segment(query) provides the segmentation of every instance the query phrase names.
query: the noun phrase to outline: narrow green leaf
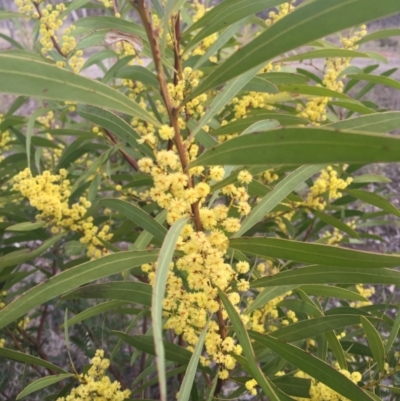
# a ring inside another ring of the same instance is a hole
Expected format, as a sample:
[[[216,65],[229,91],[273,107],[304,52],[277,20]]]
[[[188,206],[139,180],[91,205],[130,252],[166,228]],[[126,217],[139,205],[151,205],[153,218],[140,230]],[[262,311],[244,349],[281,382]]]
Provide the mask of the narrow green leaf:
[[[323,58],[371,58],[367,53],[351,50],[335,48],[330,48],[328,49],[323,49],[313,50],[293,56],[286,57],[278,61],[281,62],[288,62],[306,60],[310,59]]]
[[[0,312],[0,328],[3,328],[35,307],[91,281],[106,277],[126,270],[127,266],[131,268],[146,263],[150,263],[157,260],[158,252],[152,251],[128,251],[106,256],[102,258],[85,263],[69,269],[55,276],[31,289],[5,306]]]
[[[308,82],[309,78],[302,74],[287,72],[266,72],[268,73],[263,73],[256,76],[262,78],[275,85],[279,85],[300,84],[304,84]]]
[[[151,355],[155,355],[155,349],[153,336],[147,335],[140,335],[130,336],[122,332],[117,331],[113,331],[113,335],[114,334],[125,342],[142,351]],[[171,361],[184,365],[188,365],[192,356],[192,353],[186,349],[178,345],[165,341],[163,341],[164,345],[165,352],[165,356],[166,360]]]
[[[371,401],[371,397],[354,383],[328,364],[308,353],[293,345],[282,342],[268,335],[264,335],[250,331],[250,337],[265,347],[267,347],[280,356],[299,369],[323,383],[338,393],[345,397],[355,401]]]
[[[153,324],[155,348],[157,359],[157,368],[160,386],[160,401],[167,401],[166,375],[165,364],[165,352],[163,344],[163,337],[162,333],[163,329],[163,321],[162,317],[163,307],[163,303],[165,292],[167,278],[175,248],[178,238],[184,226],[190,218],[186,217],[179,220],[173,224],[166,235],[162,246],[160,250],[155,277],[154,286],[152,296],[152,320]]]
[[[277,56],[335,32],[398,12],[398,0],[387,0],[376,9],[376,0],[326,0],[322,1],[310,1],[297,8],[292,12],[278,21],[245,46],[237,51],[208,76],[191,94],[192,98],[225,82],[257,66],[261,66]]]
[[[243,350],[244,357],[245,357],[252,375],[270,401],[280,401],[281,399],[276,391],[275,387],[263,373],[257,362],[257,360],[247,331],[239,315],[225,294],[219,290],[219,296],[228,315],[232,324],[235,333]]]
[[[36,120],[40,115],[44,114],[47,110],[47,109],[41,107],[41,108],[36,109],[31,115],[28,120],[27,128],[26,133],[26,146],[27,162],[28,168],[31,168],[31,151],[32,147],[31,146],[32,142],[33,130]]]
[[[73,317],[68,320],[67,323],[69,327],[80,322],[103,313],[119,308],[119,307],[127,305],[127,302],[122,301],[118,301],[112,300],[113,301],[108,301],[91,307],[77,314]],[[60,327],[60,329],[63,329],[64,325],[63,323]]]
[[[331,215],[321,212],[322,211],[313,210],[313,214],[318,218],[325,223],[342,231],[346,233],[350,236],[354,238],[359,238],[359,236],[357,232],[341,220]]]
[[[114,78],[115,74],[121,69],[128,65],[135,57],[134,55],[129,55],[120,59],[107,70],[101,80],[102,83],[107,84],[108,84],[110,80]]]
[[[12,350],[5,348],[0,348],[0,356],[9,359],[26,364],[37,366],[40,366],[54,372],[63,373],[69,373],[61,368],[49,362],[34,356],[17,351]]]
[[[24,48],[20,43],[9,36],[2,33],[0,33],[0,38],[4,39],[5,41],[9,43],[16,49],[23,50]]]
[[[347,369],[347,363],[342,346],[336,336],[335,332],[331,331],[330,332],[326,332],[324,335],[327,341],[328,345],[336,359],[341,369]]]
[[[291,260],[304,263],[317,264],[325,266],[373,268],[396,267],[400,266],[400,256],[394,255],[388,255],[348,249],[320,244],[314,244],[276,238],[263,238],[259,237],[249,238],[245,237],[230,240],[230,248],[237,249],[245,253],[266,258],[278,258],[286,260]]]
[[[252,281],[250,287],[255,288],[287,285],[316,284],[355,284],[359,283],[370,284],[384,284],[400,286],[400,272],[389,269],[374,269],[339,267],[331,267],[328,269],[323,266],[311,266],[309,267],[299,268],[292,270],[283,272],[271,277],[266,277]]]
[[[111,30],[115,29],[128,34],[136,35],[142,38],[147,38],[143,27],[130,20],[130,21],[119,18],[108,16],[91,16],[89,17],[81,18],[75,21],[74,24],[76,28],[74,31],[74,35],[79,35],[95,30]]]
[[[214,148],[208,150],[188,166],[191,167],[201,165],[260,165],[264,164],[279,165],[283,164],[290,165],[334,163],[348,163],[361,164],[366,163],[400,161],[400,138],[373,134],[339,131],[323,128],[300,128],[286,128],[236,137]]]
[[[277,184],[272,191],[267,194],[253,209],[247,217],[242,221],[240,230],[233,235],[232,238],[238,238],[255,225],[268,213],[301,184],[318,172],[324,167],[322,166],[302,166],[290,174]]]
[[[226,106],[229,102],[258,72],[258,67],[257,69],[253,69],[238,77],[229,82],[224,89],[216,95],[211,104],[207,109],[205,113],[201,118],[191,133],[190,138],[194,138],[198,133],[202,127],[208,123],[214,116]]]
[[[365,302],[369,300],[358,293],[344,288],[334,286],[320,285],[302,285],[300,288],[301,290],[310,295],[320,296],[325,297],[330,297],[355,301]]]
[[[362,80],[370,82],[387,86],[396,89],[400,90],[400,82],[392,78],[387,77],[380,75],[373,75],[371,74],[362,73],[358,74],[349,74],[348,77],[349,78],[357,80]]]
[[[149,232],[145,231],[143,231],[138,237],[134,244],[131,247],[131,249],[136,250],[144,250],[151,241],[153,237]],[[166,218],[167,212],[168,211],[164,210],[155,217],[156,221],[161,224],[164,223],[164,222]]]
[[[387,177],[381,175],[369,174],[364,174],[359,176],[353,177],[353,179],[352,183],[356,184],[357,183],[390,183],[391,179]]]
[[[203,39],[212,34],[227,27],[232,24],[246,17],[267,9],[281,4],[285,2],[284,0],[253,0],[249,2],[245,0],[231,0],[229,1],[222,2],[213,8],[197,21],[186,31],[184,35],[190,32],[203,28],[194,38],[189,45],[190,48]]]
[[[82,117],[106,129],[123,141],[129,144],[151,158],[154,158],[154,154],[147,144],[139,144],[138,141],[142,137],[132,128],[133,127],[120,117],[114,113],[107,110],[96,107],[86,106],[78,106],[78,114]]]
[[[39,247],[32,251],[29,249],[22,249],[17,251],[11,252],[5,255],[0,257],[0,271],[9,266],[18,265],[16,264],[23,263],[36,257],[40,255],[56,243],[60,239],[65,235],[65,233],[61,233],[43,242]]]
[[[7,93],[30,96],[52,100],[67,101],[82,103],[114,110],[132,115],[149,122],[157,126],[161,125],[156,119],[131,99],[123,94],[101,83],[60,68],[55,65],[39,59],[28,52],[14,51],[5,51],[0,54],[0,91]]]
[[[330,316],[322,316],[300,321],[279,329],[270,334],[271,336],[285,342],[293,342],[309,338],[312,338],[320,334],[324,334],[333,330],[338,330],[350,326],[360,324],[360,316],[354,315],[334,315]]]
[[[255,299],[245,311],[244,314],[249,314],[255,310],[260,308],[265,305],[272,300],[298,287],[295,285],[289,285],[287,286],[281,286],[273,288],[268,287],[262,290]]]
[[[61,15],[60,17],[62,18],[65,16],[66,16],[73,11],[84,6],[85,5],[91,1],[89,0],[74,0],[70,2],[65,10]]]
[[[287,375],[281,376],[276,376],[272,378],[272,382],[281,390],[287,394],[294,397],[309,398],[310,396],[310,380]]]
[[[117,282],[104,283],[88,285],[78,288],[64,295],[62,299],[76,299],[80,298],[99,299],[109,299],[139,304],[145,306],[151,306],[151,286],[148,284],[138,282],[126,281],[115,281]]]
[[[93,65],[95,65],[106,59],[109,59],[115,57],[115,52],[111,50],[102,50],[104,51],[97,52],[95,53],[87,59],[81,69],[81,72]]]
[[[47,224],[43,221],[33,222],[26,222],[15,224],[6,228],[5,230],[8,231],[22,232],[35,230],[43,227]]]
[[[243,92],[248,92],[255,91],[253,92],[272,93],[276,93],[278,92],[278,88],[273,84],[267,80],[259,76],[255,76],[254,78],[243,87]]]
[[[159,223],[141,208],[133,204],[119,199],[103,198],[98,204],[112,209],[117,211],[130,220],[147,231],[151,234],[156,238],[163,241],[167,233],[167,229]]]
[[[116,147],[112,147],[105,152],[99,157],[93,161],[89,168],[85,169],[87,170],[77,178],[70,190],[72,194],[78,189],[81,184],[82,184],[97,172],[97,170],[107,162],[112,154],[117,150]]]
[[[379,334],[375,327],[371,323],[370,321],[363,316],[361,316],[361,322],[365,332],[370,348],[374,357],[374,359],[378,366],[382,374],[385,374],[385,349]]]
[[[34,392],[35,392],[47,387],[60,381],[69,378],[74,377],[74,374],[60,374],[58,375],[54,375],[41,378],[31,383],[22,391],[17,395],[16,400],[19,400]]]
[[[345,99],[349,99],[348,95],[331,90],[327,88],[315,86],[306,85],[298,84],[287,84],[285,85],[278,85],[279,90],[282,92],[286,92],[298,94],[311,95],[316,96],[336,98]]]
[[[351,196],[358,199],[362,200],[362,201],[375,206],[385,211],[398,217],[400,217],[400,210],[393,205],[386,199],[380,195],[366,191],[362,190],[354,189],[349,189],[345,191]]]
[[[395,341],[398,335],[400,327],[400,313],[397,313],[397,314],[392,327],[388,338],[385,345],[385,352],[388,353]]]
[[[214,136],[225,135],[235,133],[242,133],[246,129],[259,121],[268,119],[273,120],[277,120],[282,125],[294,125],[307,124],[308,121],[299,117],[286,114],[277,113],[271,112],[264,112],[266,113],[261,113],[254,116],[251,116],[228,123],[228,124],[210,132],[211,135]]]
[[[145,85],[151,87],[158,88],[159,84],[158,80],[155,74],[148,69],[141,66],[136,65],[134,66],[127,66],[120,69],[115,73],[115,77],[119,78],[128,79],[136,81],[139,81]]]
[[[357,42],[356,43],[356,44],[360,44],[365,43],[370,41],[382,39],[395,36],[400,36],[400,29],[396,28],[391,28],[393,29],[380,30],[372,33],[365,36]]]
[[[187,369],[185,373],[184,378],[180,387],[178,401],[189,401],[190,396],[191,392],[195,379],[199,362],[205,339],[208,329],[209,324],[207,324],[200,335],[197,343],[188,365]]]
[[[0,20],[16,18],[27,18],[27,16],[23,14],[13,12],[5,10],[0,10]]]
[[[375,112],[375,110],[365,106],[364,104],[357,100],[351,99],[342,99],[338,100],[331,100],[329,104],[333,106],[336,106],[347,109],[353,112],[356,112],[362,114],[367,114],[367,115],[376,113]]]
[[[217,39],[197,61],[193,68],[194,70],[198,69],[212,56],[225,45],[238,30],[250,20],[248,18],[244,18],[233,24],[226,29],[219,35]],[[185,48],[185,52],[187,51]]]

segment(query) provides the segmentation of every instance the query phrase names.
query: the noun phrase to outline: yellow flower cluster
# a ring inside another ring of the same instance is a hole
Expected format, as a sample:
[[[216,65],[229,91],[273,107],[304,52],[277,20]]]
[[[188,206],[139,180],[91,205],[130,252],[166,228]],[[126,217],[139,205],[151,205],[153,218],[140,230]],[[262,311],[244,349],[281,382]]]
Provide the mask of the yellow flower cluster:
[[[262,175],[262,176],[266,183],[267,184],[271,183],[279,179],[278,173],[277,175],[273,170],[266,170]]]
[[[168,85],[168,91],[175,107],[178,107],[183,99],[195,88],[199,85],[200,79],[204,74],[199,70],[193,70],[190,66],[183,69],[183,75],[182,79],[179,79],[177,85],[170,83]],[[182,108],[180,121],[179,121],[181,128],[186,128],[185,119],[189,116],[197,118],[201,117],[204,113],[204,104],[208,98],[206,94],[203,94],[186,103],[185,107]]]
[[[56,36],[57,32],[61,27],[66,17],[62,18],[60,16],[63,11],[65,11],[65,5],[61,3],[54,8],[50,3],[42,10],[42,15],[40,19],[40,26],[39,31],[42,36],[40,42],[42,45],[42,53],[46,54],[53,50],[54,46],[52,39],[56,40]]]
[[[309,392],[311,401],[329,400],[332,401],[348,401],[347,398],[339,394],[324,384],[311,377],[305,373],[300,371],[295,374],[295,377],[311,379],[311,384]],[[356,384],[361,381],[362,377],[361,373],[357,371],[351,373],[345,369],[338,369],[338,371],[351,381]],[[304,400],[300,398],[299,400]]]
[[[98,0],[107,8],[111,8],[113,4],[112,0]]]
[[[213,33],[201,41],[191,52],[190,56],[204,55],[208,49],[218,38],[218,33]],[[204,16],[206,12],[212,8],[207,8],[201,3],[197,0],[194,0],[193,7],[195,12],[192,18],[194,23]],[[209,59],[214,62],[217,60],[214,56]],[[184,56],[185,59],[189,58],[189,54]]]
[[[346,68],[350,66],[351,58],[328,58],[325,63],[326,71],[323,80],[323,85],[328,89],[330,89],[340,93],[343,92],[344,85],[342,80],[346,77],[344,76],[340,77],[340,76]],[[296,109],[300,112],[300,116],[308,119],[315,125],[319,125],[319,123],[326,120],[326,110],[330,97],[316,97],[307,102],[304,108],[299,104]],[[351,50],[355,50],[359,47],[355,43],[367,34],[366,26],[362,25],[359,30],[355,32],[353,36],[341,39],[344,49]]]
[[[234,97],[230,103],[233,107],[234,113],[234,118],[230,119],[230,122],[247,117],[249,111],[253,109],[260,109],[273,110],[273,106],[267,103],[271,95],[268,93],[252,91],[247,94],[245,94],[240,97]],[[269,17],[265,22],[267,26],[270,26],[294,10],[293,0],[277,7],[277,12],[273,11],[269,13]],[[259,71],[260,74],[272,71],[279,72],[282,66],[278,63],[269,63]],[[225,136],[219,136],[217,140],[221,143],[234,137],[237,135],[229,135]]]
[[[375,293],[375,288],[373,287],[365,288],[363,284],[357,284],[355,287],[359,294],[366,298],[371,298]],[[373,303],[370,301],[354,301],[350,303],[351,308],[352,307],[361,307],[370,305]]]
[[[320,175],[314,183],[309,192],[305,204],[305,206],[311,209],[322,210],[326,207],[326,202],[323,196],[326,192],[329,200],[334,200],[340,198],[342,195],[340,191],[346,188],[352,182],[352,178],[350,177],[345,180],[338,177],[338,172],[331,166],[329,166],[321,171]]]
[[[249,196],[245,187],[252,179],[252,175],[244,169],[238,173],[239,186],[232,185],[223,188],[221,192],[231,199],[228,206],[219,203],[212,207],[206,206],[206,201],[210,192],[210,183],[222,180],[225,172],[221,166],[214,166],[206,173],[203,167],[190,169],[190,176],[183,172],[179,157],[174,146],[170,150],[160,149],[154,146],[155,160],[145,157],[138,161],[140,172],[152,175],[154,186],[148,191],[144,191],[146,196],[168,212],[166,219],[169,225],[186,216],[192,216],[194,204],[199,211],[198,218],[203,230],[195,231],[191,223],[185,226],[178,241],[177,248],[184,255],[171,265],[168,277],[164,305],[165,329],[171,329],[187,343],[190,351],[196,345],[200,332],[205,328],[209,314],[219,314],[219,324],[212,320],[205,341],[206,356],[202,356],[201,362],[204,366],[214,362],[220,366],[219,377],[225,380],[229,375],[228,371],[234,368],[235,360],[231,353],[241,354],[242,348],[236,344],[234,339],[221,330],[220,323],[228,318],[218,298],[218,288],[228,293],[228,297],[239,313],[240,293],[249,290],[249,281],[241,275],[248,273],[249,267],[248,262],[240,262],[234,267],[225,261],[225,257],[229,242],[227,234],[237,232],[240,228],[240,219],[229,215],[230,207],[237,208],[241,217],[247,215],[251,208],[248,202]],[[174,130],[166,124],[159,129],[159,137],[165,141],[173,138]],[[186,149],[186,158],[193,161],[196,157],[200,147],[192,141]],[[153,283],[157,264],[144,264],[141,269],[148,274],[150,283]],[[203,180],[194,181],[194,177],[202,176]],[[249,318],[243,315],[243,320],[247,323]],[[159,143],[157,138],[153,144]]]
[[[245,385],[246,389],[250,392],[250,394],[255,396],[257,394],[257,390],[255,388],[257,385],[258,384],[256,380],[254,379],[250,379],[252,380],[246,381]]]
[[[29,200],[31,206],[36,208],[40,213],[35,217],[39,220],[45,221],[51,228],[52,233],[56,233],[67,230],[78,232],[82,235],[80,242],[87,245],[88,249],[87,253],[89,257],[96,258],[108,253],[107,249],[102,248],[100,239],[107,241],[112,238],[112,234],[109,233],[110,227],[105,224],[101,229],[93,224],[93,217],[85,217],[87,210],[92,204],[84,197],[80,197],[78,202],[70,206],[68,202],[71,194],[71,190],[70,181],[66,179],[68,173],[65,169],[60,170],[59,175],[53,175],[48,171],[44,171],[43,174],[33,177],[29,167],[13,178],[14,182],[13,189],[19,192]]]
[[[343,235],[339,229],[338,228],[334,228],[333,232],[326,231],[323,236],[323,238],[328,238],[326,242],[326,244],[331,245],[338,245],[343,238]],[[355,221],[352,221],[345,224],[349,226],[354,229],[355,227]]]
[[[232,99],[232,103],[234,106],[234,113],[235,119],[230,120],[233,121],[237,119],[245,118],[251,109],[261,109],[272,110],[273,108],[272,106],[267,104],[267,100],[270,96],[270,94],[261,92],[256,92],[252,91],[247,94],[240,97],[236,97]]]
[[[92,365],[86,374],[79,375],[78,378],[81,383],[78,387],[74,388],[68,396],[64,397],[60,397],[56,400],[59,401],[123,401],[129,397],[131,393],[129,389],[121,390],[121,384],[117,381],[112,382],[106,374],[106,371],[110,365],[110,361],[104,357],[104,350],[96,350],[95,355],[91,361]]]
[[[0,153],[1,151],[0,158],[0,162],[4,160],[5,157],[4,153],[9,149],[9,143],[11,140],[11,136],[9,131],[7,130],[5,131],[0,133]],[[4,118],[3,114],[0,114],[0,124],[3,122]]]
[[[287,15],[294,10],[294,6],[295,0],[294,1],[290,1],[286,3],[284,3],[277,7],[277,12],[273,11],[270,12],[268,16],[269,17],[265,22],[266,26],[270,26],[272,25]]]
[[[40,20],[39,31],[41,35],[40,42],[42,46],[42,54],[46,55],[50,52],[57,46],[62,54],[68,61],[69,65],[75,73],[79,72],[83,64],[83,53],[81,50],[75,51],[76,47],[76,41],[72,34],[74,27],[73,25],[69,26],[64,32],[60,41],[57,35],[66,17],[62,17],[62,14],[66,9],[65,3],[61,3],[54,6],[50,4],[47,5],[38,12],[35,8],[34,4],[32,0],[15,0],[15,4],[17,5],[20,12],[26,15]],[[66,61],[57,61],[58,66],[63,67],[66,65]],[[35,1],[38,7],[42,1]]]
[[[57,143],[57,148],[48,148],[50,147],[43,148],[42,156],[47,166],[52,166],[56,165],[60,158],[65,148],[65,145],[61,143]],[[50,111],[45,115],[37,117],[37,122],[43,125],[44,128],[48,129],[52,129],[52,124],[54,120],[54,111]],[[54,142],[54,137],[50,133],[46,133],[46,139],[50,140],[50,141]],[[60,128],[56,123],[53,128]]]
[[[32,0],[15,0],[15,4],[16,4],[20,13],[30,17],[33,16],[34,16],[38,17],[38,13],[37,15],[33,15],[35,14],[35,9]],[[41,3],[43,0],[39,1],[37,1],[37,3]]]

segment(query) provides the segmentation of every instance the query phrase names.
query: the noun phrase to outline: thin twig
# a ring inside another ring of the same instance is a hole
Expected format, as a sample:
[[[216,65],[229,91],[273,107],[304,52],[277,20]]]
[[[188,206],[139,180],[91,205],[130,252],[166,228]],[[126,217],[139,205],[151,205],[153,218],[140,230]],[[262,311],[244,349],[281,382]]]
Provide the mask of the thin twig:
[[[122,149],[119,149],[119,151],[127,162],[131,165],[131,167],[138,171],[139,168],[137,162]],[[115,145],[119,144],[118,143],[114,136],[111,132],[106,129],[104,131],[111,142]]]
[[[182,169],[188,176],[188,186],[191,187],[193,186],[192,178],[188,170],[188,160],[185,146],[183,142],[178,122],[179,114],[179,109],[174,107],[168,91],[167,82],[161,60],[161,54],[159,44],[158,37],[152,27],[147,8],[144,0],[131,0],[131,3],[137,10],[141,19],[146,32],[152,53],[153,59],[155,66],[160,87],[160,93],[162,97],[169,117],[170,123],[173,128],[175,133],[174,137],[174,141],[181,163]],[[197,231],[202,231],[202,226],[199,213],[198,204],[193,204],[191,207],[194,223]]]

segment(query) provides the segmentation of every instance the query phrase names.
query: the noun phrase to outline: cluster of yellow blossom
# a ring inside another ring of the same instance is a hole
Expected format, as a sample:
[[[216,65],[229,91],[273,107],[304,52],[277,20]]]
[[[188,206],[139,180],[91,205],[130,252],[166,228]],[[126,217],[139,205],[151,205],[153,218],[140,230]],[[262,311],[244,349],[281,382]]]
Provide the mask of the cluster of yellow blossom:
[[[166,221],[171,225],[183,216],[192,216],[194,204],[198,210],[198,217],[203,231],[195,231],[191,223],[185,226],[177,243],[177,249],[184,254],[171,265],[168,277],[164,305],[165,328],[174,330],[177,335],[181,335],[191,351],[196,344],[200,333],[206,325],[209,314],[221,313],[220,318],[225,321],[228,317],[218,298],[218,288],[225,292],[232,303],[239,311],[240,293],[249,290],[249,281],[241,275],[248,274],[249,268],[248,262],[239,262],[235,267],[224,261],[228,245],[228,233],[237,232],[240,228],[240,218],[229,216],[230,208],[234,206],[242,217],[248,214],[251,208],[248,202],[249,196],[245,187],[252,179],[252,175],[244,169],[238,173],[239,186],[231,185],[223,188],[221,192],[232,199],[228,206],[218,203],[213,207],[206,206],[206,201],[210,192],[210,183],[223,180],[224,170],[221,166],[213,166],[206,174],[203,167],[190,170],[190,176],[183,172],[177,150],[174,145],[170,150],[154,148],[155,160],[148,157],[143,158],[138,161],[140,171],[152,176],[154,185],[149,191],[145,191],[146,196],[167,211]],[[227,335],[217,322],[211,321],[205,340],[206,355],[201,357],[201,364],[206,365],[216,363],[220,365],[219,377],[224,380],[229,376],[228,371],[234,368],[235,360],[231,353],[241,354],[242,350],[233,338]],[[162,143],[172,138],[175,134],[173,129],[167,125],[163,125],[158,132],[160,140],[156,139],[154,143]],[[186,159],[194,160],[200,148],[192,140],[186,148]],[[141,269],[148,274],[150,283],[153,283],[157,264],[144,264]],[[249,317],[243,315],[243,319],[247,324]],[[203,175],[203,180],[193,180]]]
[[[168,86],[168,91],[174,106],[178,107],[183,99],[195,88],[199,85],[200,79],[204,74],[199,70],[193,70],[190,66],[183,69],[183,75],[176,85],[169,83]],[[186,127],[184,120],[187,116],[198,118],[204,114],[204,107],[203,105],[208,98],[206,94],[203,94],[186,103],[182,109],[179,124],[182,129]]]
[[[113,5],[113,1],[111,0],[98,0],[107,8],[111,8]]]
[[[233,104],[234,112],[235,119],[231,120],[245,118],[251,109],[262,109],[271,110],[274,108],[267,104],[267,100],[270,96],[270,94],[261,92],[254,92],[252,91],[247,94],[240,97],[233,98],[231,103]]]
[[[113,234],[109,233],[110,227],[105,224],[101,229],[93,224],[93,217],[85,217],[87,210],[92,204],[84,197],[80,197],[78,202],[70,206],[68,202],[71,194],[71,190],[70,181],[66,179],[68,172],[64,169],[60,170],[59,175],[53,175],[48,171],[44,171],[43,174],[33,177],[29,167],[14,177],[14,182],[13,189],[19,192],[29,200],[31,206],[36,208],[40,213],[35,217],[39,220],[45,221],[50,226],[52,226],[51,231],[55,233],[66,230],[78,232],[82,235],[80,242],[87,245],[88,249],[87,253],[89,257],[97,258],[109,252],[103,248],[100,239],[106,241],[110,240]]]
[[[330,201],[340,198],[342,195],[340,191],[346,188],[352,182],[352,178],[350,177],[345,180],[338,177],[338,172],[331,166],[326,167],[328,168],[322,170],[319,176],[310,189],[305,202],[305,206],[311,208],[311,209],[322,210],[326,207],[326,202],[323,196],[326,192]]]
[[[6,131],[0,132],[0,153],[1,151],[0,158],[0,162],[4,160],[5,156],[4,155],[5,151],[7,151],[9,147],[8,145],[11,140],[11,136],[9,131],[7,129]],[[3,114],[0,114],[0,124],[3,122],[4,118]]]
[[[329,400],[332,401],[348,401],[348,399],[330,388],[321,382],[320,382],[301,371],[295,373],[295,377],[302,378],[311,379],[311,384],[309,392],[311,401]],[[361,373],[357,371],[351,373],[345,369],[338,369],[338,371],[351,381],[356,384],[361,381],[362,377]],[[299,398],[300,401],[305,399]]]
[[[324,87],[340,93],[343,92],[344,85],[342,80],[346,77],[344,76],[340,77],[340,76],[346,68],[350,66],[351,58],[328,58],[325,63],[326,71],[323,80]],[[306,118],[315,125],[319,125],[319,123],[326,120],[326,111],[328,103],[330,99],[329,97],[316,97],[309,100],[304,107],[300,104],[297,106],[297,110],[300,112],[300,116]],[[341,41],[345,49],[350,50],[355,50],[359,47],[355,43],[367,34],[366,26],[362,25],[359,30],[354,33],[354,35],[348,38],[342,38]]]
[[[255,379],[251,379],[251,380],[246,381],[245,385],[246,389],[250,392],[250,394],[255,396],[257,393],[257,391],[255,387],[257,386],[257,381]]]
[[[42,34],[40,41],[42,45],[42,53],[46,54],[53,50],[54,46],[53,40],[57,40],[55,36],[57,32],[61,27],[65,18],[61,18],[60,15],[65,9],[65,5],[61,3],[54,8],[50,3],[41,11],[40,24],[39,32]]]
[[[359,294],[366,298],[371,298],[375,293],[375,288],[373,287],[365,288],[363,284],[357,284],[355,287]],[[371,305],[372,301],[354,301],[350,303],[351,308],[352,307],[361,307]]]
[[[331,245],[338,245],[343,238],[343,235],[338,228],[333,228],[333,232],[327,231],[323,234],[323,238],[327,238],[326,244]],[[348,226],[354,229],[356,226],[356,224],[354,220],[345,224]]]
[[[295,0],[282,4],[277,7],[277,12],[273,11],[270,12],[268,16],[269,17],[265,22],[266,26],[270,26],[272,25],[287,15],[294,10],[294,6]]]
[[[262,178],[265,180],[266,184],[272,183],[273,182],[279,179],[279,175],[272,170],[267,170],[262,174]]]
[[[228,206],[219,202],[213,207],[205,206],[207,198],[210,193],[210,182],[223,180],[224,170],[221,166],[212,166],[206,174],[203,169],[194,171],[190,169],[191,177],[200,177],[200,172],[205,180],[196,183],[184,173],[175,146],[170,150],[154,148],[155,160],[145,157],[138,161],[140,171],[151,175],[155,186],[145,193],[150,199],[167,211],[167,223],[172,224],[182,217],[192,215],[192,205],[199,207],[199,217],[203,230],[195,231],[191,223],[185,226],[177,243],[177,249],[184,254],[171,264],[168,276],[164,304],[165,329],[171,329],[188,344],[188,349],[192,351],[197,342],[199,334],[206,325],[209,314],[220,313],[220,319],[225,321],[228,317],[218,298],[217,287],[226,293],[229,299],[239,313],[240,294],[249,290],[249,280],[242,276],[248,274],[250,267],[246,261],[239,261],[235,266],[225,262],[225,257],[229,242],[227,234],[237,232],[240,228],[240,219],[229,215],[230,210],[237,209],[239,216],[246,216],[250,211],[249,196],[246,186],[254,179],[248,170],[240,170],[237,175],[238,185],[231,184],[222,188],[220,192],[228,198]],[[201,357],[201,363],[206,366],[214,362],[220,366],[219,377],[225,380],[229,375],[229,371],[235,367],[235,360],[231,353],[241,354],[242,350],[232,337],[228,336],[220,326],[221,320],[211,322],[205,340],[206,355]],[[264,310],[256,311],[251,315],[241,315],[243,322],[251,327],[265,332],[265,321],[267,317],[276,318],[276,306],[283,298],[282,296],[269,305],[271,311]],[[154,281],[157,263],[142,265],[142,270],[147,273],[151,285]],[[165,141],[173,137],[175,131],[165,124],[159,131],[160,138]],[[199,147],[192,143],[185,156],[190,160],[195,159]],[[290,310],[286,316],[294,321],[296,317]],[[264,264],[260,269],[266,271]]]
[[[204,39],[191,51],[190,56],[194,56],[198,55],[203,56],[206,52],[218,38],[218,33],[213,33]],[[194,0],[193,7],[195,12],[192,18],[194,23],[204,16],[206,12],[212,8],[206,8],[204,4],[200,3],[198,0]],[[214,62],[216,61],[216,57],[214,56],[209,59]],[[186,59],[189,57],[189,53],[183,57]]]
[[[33,3],[32,0],[15,0],[15,3],[18,8],[18,10],[20,13],[30,17],[30,16],[34,16],[34,15],[35,13],[35,8]],[[44,0],[40,0],[35,3],[40,3]],[[37,17],[38,17],[38,14],[35,15]]]
[[[65,148],[65,145],[61,143],[57,143],[57,147],[52,148],[48,147],[42,149],[42,156],[47,166],[52,166],[56,165],[60,158]],[[43,116],[39,116],[37,119],[38,122],[43,125],[44,128],[48,129],[52,129],[52,124],[54,120],[54,111],[50,111]],[[46,133],[46,138],[50,141],[54,142],[54,137],[50,133]],[[57,124],[53,128],[60,128]]]
[[[129,397],[131,393],[129,389],[121,390],[121,384],[117,381],[112,382],[106,374],[106,371],[110,365],[110,361],[104,357],[104,350],[96,350],[95,356],[91,360],[92,365],[86,374],[82,374],[77,377],[81,384],[78,387],[74,388],[68,396],[57,398],[57,401],[123,401]]]
[[[234,118],[229,120],[230,122],[247,117],[248,113],[251,109],[258,109],[273,110],[274,107],[267,103],[270,97],[270,93],[252,91],[247,94],[241,95],[243,96],[233,98],[229,105],[233,105],[234,114]],[[277,7],[277,13],[273,11],[269,13],[269,17],[265,22],[267,26],[270,26],[294,10],[293,0]],[[282,66],[278,63],[269,63],[259,71],[260,74],[272,71],[279,72]],[[223,142],[232,138],[237,135],[230,135],[226,136],[219,136],[217,141]]]
[[[14,0],[20,12],[26,15],[40,20],[39,31],[41,35],[40,42],[42,46],[42,54],[46,55],[50,52],[57,46],[63,57],[67,60],[70,67],[75,73],[79,72],[83,64],[83,52],[80,50],[75,51],[77,44],[75,38],[71,35],[75,27],[72,25],[65,29],[60,41],[57,34],[66,18],[66,16],[63,17],[62,14],[66,9],[65,3],[61,3],[56,5],[48,4],[37,12],[35,6],[32,0]],[[63,67],[66,65],[66,61],[57,61],[58,66]],[[36,1],[37,7],[43,1]]]

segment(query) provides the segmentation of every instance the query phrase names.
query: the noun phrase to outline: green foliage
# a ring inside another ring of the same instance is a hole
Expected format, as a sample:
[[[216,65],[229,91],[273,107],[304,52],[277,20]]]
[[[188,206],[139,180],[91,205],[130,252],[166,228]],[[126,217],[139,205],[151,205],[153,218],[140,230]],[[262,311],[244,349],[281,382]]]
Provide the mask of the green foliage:
[[[400,128],[400,113],[365,99],[377,84],[400,90],[393,69],[376,74],[385,57],[358,47],[364,43],[399,35],[399,28],[367,33],[364,23],[400,12],[398,0],[332,0],[295,1],[269,0],[222,0],[212,7],[211,1],[167,0],[97,0],[49,1],[15,0],[19,13],[12,8],[0,11],[0,20],[9,20],[16,30],[13,36],[0,35],[11,47],[0,52],[0,93],[15,96],[0,109],[0,232],[0,400],[19,399],[59,401],[124,400],[187,400],[245,399],[283,401],[298,399],[350,401],[400,399],[400,316],[396,290],[390,299],[374,296],[376,284],[380,292],[400,286],[400,255],[365,251],[371,240],[384,241],[367,227],[399,220],[400,212],[384,188],[391,181],[369,164],[400,161],[400,140],[393,132]],[[356,65],[359,58],[374,63],[362,68]]]

